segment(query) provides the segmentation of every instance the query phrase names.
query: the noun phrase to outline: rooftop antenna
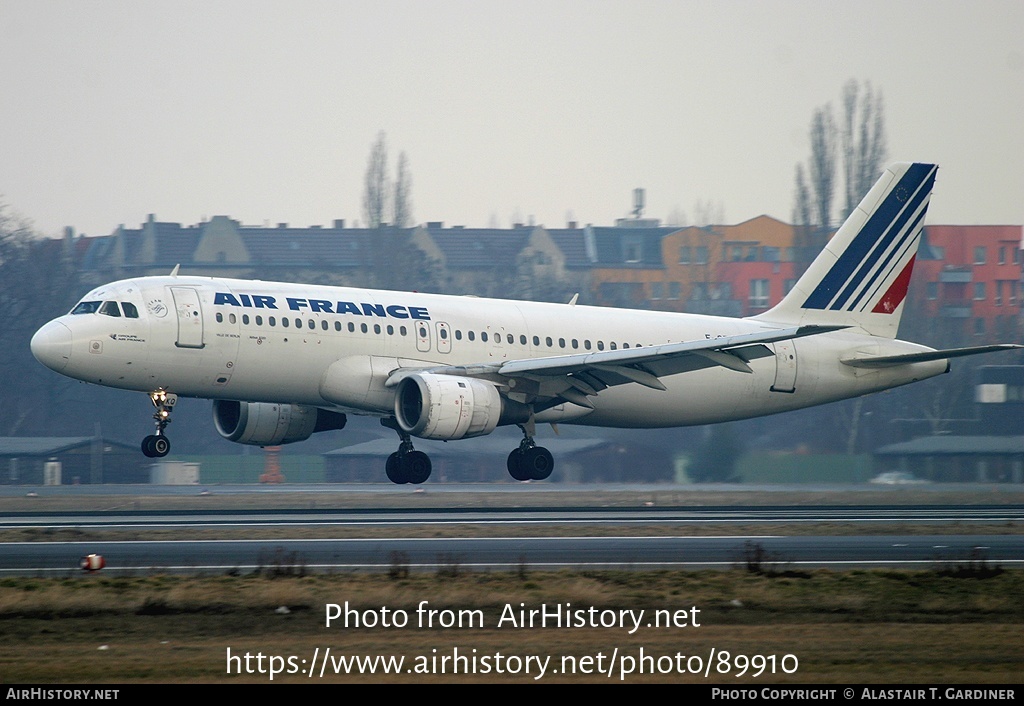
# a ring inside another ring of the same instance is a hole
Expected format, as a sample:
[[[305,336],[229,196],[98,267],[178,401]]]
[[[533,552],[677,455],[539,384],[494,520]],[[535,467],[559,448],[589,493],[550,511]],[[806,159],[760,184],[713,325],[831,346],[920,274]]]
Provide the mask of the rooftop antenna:
[[[641,188],[635,188],[633,191],[633,196],[634,206],[632,212],[634,218],[639,219],[641,218],[645,205],[645,189]]]

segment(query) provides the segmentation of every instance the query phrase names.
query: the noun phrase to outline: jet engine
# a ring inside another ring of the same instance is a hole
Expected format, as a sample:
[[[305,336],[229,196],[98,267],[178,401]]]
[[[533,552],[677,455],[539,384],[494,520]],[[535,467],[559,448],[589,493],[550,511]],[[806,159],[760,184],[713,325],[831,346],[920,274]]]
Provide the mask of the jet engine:
[[[415,373],[401,380],[395,396],[395,416],[399,427],[410,435],[430,439],[453,440],[490,434],[499,424],[526,422],[529,418],[529,409],[524,405],[502,398],[494,385],[477,379],[429,373]]]
[[[221,436],[236,443],[264,446],[284,444],[306,440],[315,432],[344,428],[347,419],[345,414],[303,405],[215,400],[213,404],[213,412],[216,429]]]

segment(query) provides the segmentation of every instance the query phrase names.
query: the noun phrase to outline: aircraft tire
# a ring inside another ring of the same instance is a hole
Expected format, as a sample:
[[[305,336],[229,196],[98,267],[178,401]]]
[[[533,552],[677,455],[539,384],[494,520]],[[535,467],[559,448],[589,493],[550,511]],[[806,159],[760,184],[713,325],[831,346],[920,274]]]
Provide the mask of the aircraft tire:
[[[386,474],[389,480],[396,484],[404,484],[408,482],[405,472],[405,465],[397,452],[391,454],[388,458],[386,464]]]
[[[508,472],[513,479],[519,481],[525,481],[531,478],[523,462],[524,458],[524,454],[519,449],[515,449],[508,455],[507,466]]]
[[[142,452],[145,456],[152,459],[155,455],[152,445],[152,441],[155,437],[152,435],[144,437],[141,443],[141,448]]]
[[[166,457],[169,453],[171,448],[169,439],[165,436],[153,436],[152,438],[151,447],[153,452],[153,456],[159,458]]]
[[[426,481],[430,477],[432,465],[428,455],[421,451],[414,450],[406,454],[403,460],[405,474],[407,479],[406,482],[413,484],[420,484]]]
[[[551,476],[554,466],[553,455],[544,447],[535,446],[523,452],[520,463],[520,467],[527,473],[530,479],[537,480],[544,480]]]

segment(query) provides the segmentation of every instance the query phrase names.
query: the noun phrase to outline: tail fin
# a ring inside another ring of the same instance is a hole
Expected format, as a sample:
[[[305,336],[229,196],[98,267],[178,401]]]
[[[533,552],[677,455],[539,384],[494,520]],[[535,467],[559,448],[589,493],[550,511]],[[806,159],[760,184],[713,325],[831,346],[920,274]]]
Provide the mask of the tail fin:
[[[871,335],[895,339],[937,170],[937,165],[916,163],[898,163],[889,166],[792,289],[777,306],[754,318],[789,325],[827,324],[856,327]]]

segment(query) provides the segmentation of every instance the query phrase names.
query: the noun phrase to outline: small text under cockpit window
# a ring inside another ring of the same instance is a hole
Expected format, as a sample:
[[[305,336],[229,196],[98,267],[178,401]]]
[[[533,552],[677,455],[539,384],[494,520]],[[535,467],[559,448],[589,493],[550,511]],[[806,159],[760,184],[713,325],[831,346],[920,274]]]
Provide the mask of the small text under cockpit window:
[[[83,301],[75,306],[71,313],[72,315],[96,313],[102,302],[98,301]]]

